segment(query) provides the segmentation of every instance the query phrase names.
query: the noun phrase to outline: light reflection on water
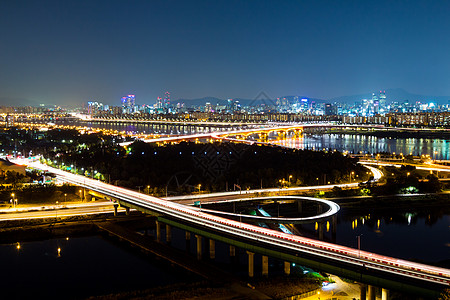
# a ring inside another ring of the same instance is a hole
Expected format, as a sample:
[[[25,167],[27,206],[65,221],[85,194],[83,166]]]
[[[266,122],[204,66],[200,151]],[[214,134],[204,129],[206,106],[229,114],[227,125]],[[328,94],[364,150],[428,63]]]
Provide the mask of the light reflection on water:
[[[449,160],[450,158],[450,140],[442,139],[405,138],[383,138],[372,136],[345,134],[324,134],[322,135],[306,135],[296,138],[289,138],[282,140],[273,140],[271,143],[293,148],[301,149],[320,150],[327,149],[336,150],[341,152],[348,151],[351,153],[375,153],[386,152],[407,155],[412,153],[414,155],[424,155],[428,154],[431,158]]]
[[[0,245],[1,268],[0,279],[2,286],[1,299],[82,299],[94,295],[100,295],[125,291],[141,290],[169,284],[198,280],[197,276],[169,267],[163,262],[135,253],[111,243],[97,236],[68,238]]]
[[[434,211],[418,213],[414,212],[396,213],[376,213],[362,215],[358,214],[349,214],[341,210],[338,216],[338,220],[336,236],[336,243],[357,249],[357,236],[361,235],[361,249],[379,254],[410,260],[419,260],[430,263],[435,263],[446,260],[450,260],[450,215],[446,212],[438,212]],[[307,224],[303,226],[306,235],[317,238],[317,224]],[[331,231],[324,227],[325,236],[325,240],[332,240],[332,236]]]

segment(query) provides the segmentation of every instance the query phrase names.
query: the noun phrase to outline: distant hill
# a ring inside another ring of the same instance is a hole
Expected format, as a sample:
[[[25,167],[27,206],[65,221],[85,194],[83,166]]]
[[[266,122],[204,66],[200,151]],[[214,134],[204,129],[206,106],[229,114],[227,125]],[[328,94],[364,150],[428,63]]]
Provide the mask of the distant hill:
[[[411,104],[417,101],[426,102],[434,102],[438,104],[449,104],[450,96],[433,96],[413,94],[406,91],[400,88],[390,89],[385,90],[387,102],[396,101],[402,102],[408,100]],[[372,99],[372,92],[369,93],[356,95],[336,97],[328,100],[328,102],[334,102],[352,104],[360,101],[363,99]],[[374,91],[376,94],[380,91]]]

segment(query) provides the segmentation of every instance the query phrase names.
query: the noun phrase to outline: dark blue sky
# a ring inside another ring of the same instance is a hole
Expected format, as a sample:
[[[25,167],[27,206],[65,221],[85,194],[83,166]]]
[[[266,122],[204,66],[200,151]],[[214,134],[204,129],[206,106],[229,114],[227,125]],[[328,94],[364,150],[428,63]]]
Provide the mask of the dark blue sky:
[[[253,98],[263,91],[271,97],[287,95],[303,95],[325,99],[340,96],[400,87],[414,93],[434,95],[450,95],[450,1],[243,1],[220,0],[202,1],[44,1],[0,0],[0,100],[6,103],[12,99],[26,99],[37,102],[71,104],[78,104],[84,101],[95,100],[111,104],[119,104],[121,96],[134,92],[138,103],[151,103],[167,89],[172,93],[172,98],[197,98],[208,96],[223,98]]]

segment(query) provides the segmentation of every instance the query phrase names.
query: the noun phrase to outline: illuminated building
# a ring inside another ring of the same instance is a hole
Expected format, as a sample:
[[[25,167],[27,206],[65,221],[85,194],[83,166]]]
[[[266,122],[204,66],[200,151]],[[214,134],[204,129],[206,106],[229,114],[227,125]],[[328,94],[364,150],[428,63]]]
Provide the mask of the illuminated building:
[[[134,95],[131,94],[121,98],[123,113],[132,113],[134,112],[135,102],[135,95]]]

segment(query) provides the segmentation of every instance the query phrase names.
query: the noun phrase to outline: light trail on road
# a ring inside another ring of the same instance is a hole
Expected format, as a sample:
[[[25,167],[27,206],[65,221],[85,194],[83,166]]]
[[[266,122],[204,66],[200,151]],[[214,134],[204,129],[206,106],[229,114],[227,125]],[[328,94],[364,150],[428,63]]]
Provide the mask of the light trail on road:
[[[330,243],[293,235],[232,220],[198,211],[187,206],[154,197],[116,186],[110,185],[96,180],[73,174],[31,161],[27,164],[35,168],[52,172],[67,182],[86,187],[90,189],[121,200],[137,207],[143,208],[212,230],[244,239],[249,240],[285,251],[294,251],[308,254],[318,258],[326,258],[346,265],[351,268],[357,267],[374,270],[378,272],[394,274],[399,277],[408,278],[429,282],[446,286],[450,286],[450,269],[441,268],[407,261],[364,251]]]

